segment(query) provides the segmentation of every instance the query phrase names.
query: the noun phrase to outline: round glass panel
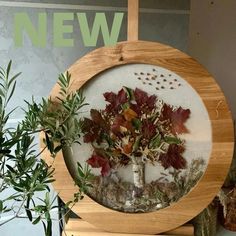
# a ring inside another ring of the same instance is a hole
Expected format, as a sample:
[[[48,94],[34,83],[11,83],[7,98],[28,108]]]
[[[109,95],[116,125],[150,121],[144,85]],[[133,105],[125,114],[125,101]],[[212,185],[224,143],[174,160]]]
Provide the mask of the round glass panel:
[[[77,161],[83,166],[88,165],[95,177],[90,181],[93,187],[89,188],[88,195],[100,204],[118,211],[133,213],[138,212],[150,212],[165,208],[185,195],[195,186],[205,172],[212,148],[212,133],[210,120],[206,109],[200,97],[190,84],[173,72],[158,66],[143,64],[130,64],[112,68],[98,75],[85,84],[82,88],[88,106],[83,107],[79,117],[83,120],[83,135],[81,139],[81,145],[77,144],[70,148],[64,150],[64,156],[69,170],[74,179],[78,178]]]

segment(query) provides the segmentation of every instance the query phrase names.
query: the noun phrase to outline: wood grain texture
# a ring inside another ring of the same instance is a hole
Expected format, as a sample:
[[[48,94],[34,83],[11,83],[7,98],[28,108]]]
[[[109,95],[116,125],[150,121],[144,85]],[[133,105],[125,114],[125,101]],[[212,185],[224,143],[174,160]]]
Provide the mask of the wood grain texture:
[[[204,209],[212,200],[218,192],[224,181],[229,169],[232,160],[234,143],[234,138],[232,118],[225,98],[221,90],[209,73],[196,61],[192,58],[176,49],[162,44],[149,42],[138,41],[134,42],[123,42],[113,47],[98,49],[86,55],[69,68],[69,71],[72,75],[72,80],[70,88],[71,92],[81,88],[85,83],[96,75],[103,71],[116,66],[132,63],[142,63],[151,64],[163,67],[176,73],[192,85],[202,99],[209,114],[212,126],[212,132],[213,148],[207,169],[204,175],[195,187],[184,197],[177,202],[166,208],[152,213],[130,214],[115,211],[107,208],[95,202],[87,196],[74,207],[74,211],[86,221],[105,231],[123,233],[158,234],[179,227],[194,217]],[[73,193],[77,190],[64,162],[62,152],[57,156],[54,166],[56,168],[54,188],[58,191],[61,198],[66,202],[73,199]],[[59,89],[57,84],[51,92],[51,97],[54,101],[58,95]],[[44,157],[47,161],[51,161],[49,153],[44,153]]]
[[[139,34],[139,0],[128,0],[128,31],[127,29],[128,35],[128,41],[134,41],[138,40]]]
[[[68,223],[65,225],[65,229],[66,235],[62,235],[65,236],[91,236],[132,236],[132,234],[121,234],[104,232],[103,230],[97,228],[81,219],[70,219]],[[194,229],[193,225],[188,224],[190,225],[185,225],[183,226],[163,234],[161,235],[178,236],[193,236],[194,234]],[[141,236],[147,236],[149,235],[139,234]]]

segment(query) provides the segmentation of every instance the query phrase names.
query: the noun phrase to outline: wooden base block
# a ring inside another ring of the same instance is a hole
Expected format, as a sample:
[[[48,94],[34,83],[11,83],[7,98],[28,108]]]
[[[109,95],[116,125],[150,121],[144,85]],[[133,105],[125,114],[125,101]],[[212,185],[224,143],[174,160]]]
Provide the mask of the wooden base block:
[[[66,235],[64,232],[63,236],[130,236],[134,234],[125,234],[113,233],[105,232],[84,221],[80,219],[70,219],[68,223],[66,224],[65,229]],[[194,236],[194,229],[193,225],[188,224],[180,227],[174,230],[167,232],[161,235],[166,235],[173,236],[173,235],[180,236],[178,235],[185,236]],[[150,235],[138,234],[141,236],[148,236]]]

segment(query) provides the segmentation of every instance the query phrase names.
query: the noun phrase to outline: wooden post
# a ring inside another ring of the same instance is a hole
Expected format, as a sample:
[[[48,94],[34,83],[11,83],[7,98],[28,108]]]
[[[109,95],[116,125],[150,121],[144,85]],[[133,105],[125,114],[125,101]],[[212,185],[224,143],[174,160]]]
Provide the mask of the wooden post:
[[[128,41],[134,41],[138,40],[139,28],[139,0],[128,0]]]

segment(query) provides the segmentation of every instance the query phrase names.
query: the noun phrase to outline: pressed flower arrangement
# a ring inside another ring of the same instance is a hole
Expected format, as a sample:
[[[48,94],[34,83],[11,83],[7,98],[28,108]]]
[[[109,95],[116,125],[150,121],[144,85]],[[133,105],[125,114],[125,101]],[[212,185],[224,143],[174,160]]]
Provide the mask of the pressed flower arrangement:
[[[174,108],[160,100],[157,101],[157,96],[154,95],[150,96],[145,92],[137,88],[133,90],[129,88],[123,88],[116,94],[112,92],[105,93],[104,98],[109,103],[104,110],[100,111],[96,110],[91,110],[91,119],[85,119],[83,124],[84,142],[95,143],[94,148],[94,155],[87,161],[92,167],[96,167],[101,161],[102,173],[103,176],[109,174],[110,168],[114,165],[127,165],[131,163],[134,165],[133,169],[136,170],[142,169],[143,163],[148,161],[153,164],[158,161],[166,168],[173,166],[174,169],[182,169],[186,167],[186,161],[181,155],[184,151],[184,141],[179,138],[177,134],[186,133],[187,129],[184,125],[185,121],[190,117],[190,110],[180,107]],[[144,181],[138,177],[134,177],[134,182],[136,187],[142,187]]]
[[[107,103],[105,109],[101,110],[91,109],[90,113],[91,119],[85,118],[82,125],[83,137],[85,143],[90,143],[93,149],[92,155],[86,162],[93,168],[101,168],[101,176],[96,179],[105,178],[111,182],[110,193],[104,194],[106,191],[106,186],[98,183],[95,178],[94,186],[91,190],[91,196],[100,199],[101,203],[119,210],[130,212],[142,212],[151,211],[165,207],[173,201],[177,201],[182,196],[188,192],[183,184],[181,191],[176,185],[181,183],[179,177],[181,170],[187,168],[187,162],[183,156],[185,149],[185,141],[179,134],[189,133],[184,123],[191,117],[191,110],[169,105],[155,95],[150,95],[146,92],[138,88],[134,89],[123,87],[117,94],[113,92],[107,92],[103,94],[104,98]],[[147,162],[154,166],[159,164],[165,169],[169,169],[169,174],[177,178],[170,182],[158,180],[147,184],[145,181],[145,166]],[[124,182],[116,176],[124,191],[118,190],[117,183],[114,182],[114,169],[123,168],[132,164],[133,184]],[[192,163],[195,169],[192,174],[193,183],[196,183],[202,174],[202,169],[205,160],[199,159]],[[116,203],[117,199],[112,198],[108,200],[114,190],[118,198],[118,203]],[[125,197],[119,196],[124,194],[126,190]],[[194,172],[199,172],[195,176]],[[130,196],[126,194],[130,191]]]

